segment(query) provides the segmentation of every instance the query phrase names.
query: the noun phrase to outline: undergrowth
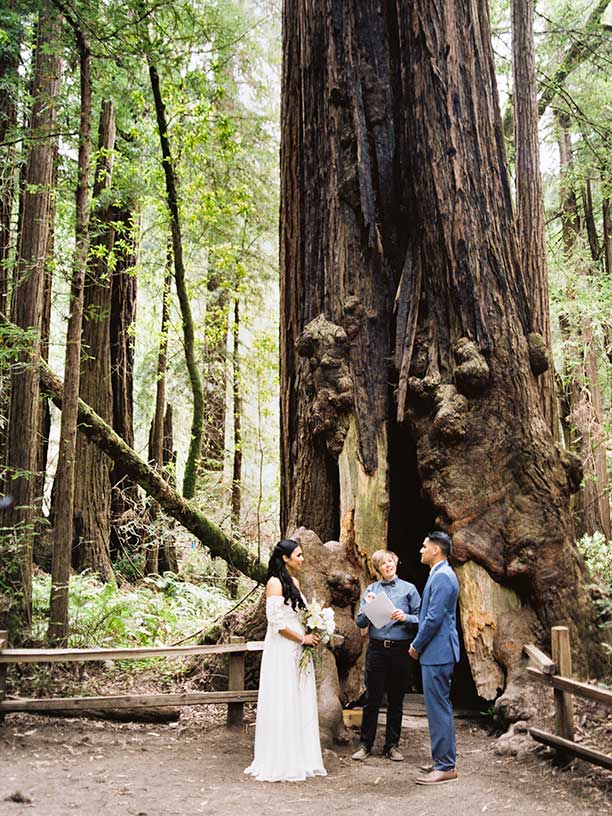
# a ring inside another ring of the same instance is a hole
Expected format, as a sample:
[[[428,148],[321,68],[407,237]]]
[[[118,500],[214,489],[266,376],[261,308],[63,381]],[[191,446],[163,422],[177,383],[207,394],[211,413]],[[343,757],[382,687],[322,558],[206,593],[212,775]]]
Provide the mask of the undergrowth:
[[[120,587],[114,582],[103,584],[91,572],[71,576],[69,613],[70,631],[68,646],[77,648],[90,647],[127,647],[168,645],[204,628],[235,605],[221,589],[215,586],[193,584],[171,573],[144,578],[137,586]],[[48,574],[40,573],[33,577],[33,618],[32,635],[34,640],[44,641],[48,624],[51,579]]]

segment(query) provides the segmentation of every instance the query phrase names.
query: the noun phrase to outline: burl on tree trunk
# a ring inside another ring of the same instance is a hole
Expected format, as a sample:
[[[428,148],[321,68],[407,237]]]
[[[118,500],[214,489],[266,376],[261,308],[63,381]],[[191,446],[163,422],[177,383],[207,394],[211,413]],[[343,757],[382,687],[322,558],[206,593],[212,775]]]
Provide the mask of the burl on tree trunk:
[[[424,587],[418,552],[426,529],[440,527],[453,534],[464,644],[478,695],[490,701],[509,688],[498,708],[510,707],[521,672],[522,643],[533,638],[546,642],[550,625],[567,623],[572,629],[576,666],[591,673],[602,666],[595,615],[568,508],[570,490],[577,487],[573,462],[555,443],[542,412],[539,378],[547,366],[545,342],[536,331],[517,245],[498,105],[486,1],[416,0],[412,3],[328,2],[328,15],[296,0],[285,0],[281,165],[281,354],[282,526],[286,533],[303,523],[324,539],[338,539],[347,559],[357,559],[354,575],[362,586],[371,578],[370,553],[387,543],[399,552],[401,575]]]

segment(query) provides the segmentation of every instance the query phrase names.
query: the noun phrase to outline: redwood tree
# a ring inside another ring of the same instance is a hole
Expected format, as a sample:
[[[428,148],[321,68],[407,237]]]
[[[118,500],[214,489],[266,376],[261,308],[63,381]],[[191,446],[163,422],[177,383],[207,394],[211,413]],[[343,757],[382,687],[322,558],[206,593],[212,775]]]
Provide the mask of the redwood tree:
[[[608,541],[611,535],[606,439],[602,396],[598,370],[599,347],[589,314],[579,314],[572,320],[565,312],[560,319],[562,333],[564,340],[565,373],[566,377],[563,423],[567,446],[577,453],[582,464],[584,476],[580,490],[576,494],[573,505],[578,536],[602,532]],[[580,256],[583,223],[572,178],[573,159],[569,117],[565,112],[556,111],[556,118],[559,131],[559,145],[562,228],[564,256],[570,282],[566,289],[567,304],[575,300],[576,290],[585,289],[591,285],[588,266]],[[587,209],[584,220],[588,225],[589,215]]]
[[[73,525],[75,462],[80,371],[81,335],[83,307],[83,291],[89,244],[88,224],[89,220],[89,173],[91,146],[91,120],[92,98],[91,75],[91,54],[88,42],[78,20],[60,0],[55,0],[74,31],[79,57],[80,95],[80,114],[77,183],[76,187],[75,254],[71,281],[70,304],[66,343],[64,388],[56,481],[52,581],[48,634],[50,639],[61,642],[68,636],[68,595]]]
[[[136,267],[138,263],[140,222],[134,201],[128,198],[123,202],[113,207],[112,217],[116,234],[114,254],[115,264],[112,274],[110,317],[110,344],[112,395],[112,427],[129,446],[134,446],[133,407],[134,346],[133,326],[136,320],[137,298],[137,284]],[[112,513],[116,519],[139,502],[138,487],[119,463],[115,462],[111,473],[112,495]],[[117,541],[111,547],[113,554],[117,553]]]
[[[548,290],[548,274],[546,256],[546,242],[538,125],[538,111],[534,33],[534,3],[530,0],[512,0],[512,52],[514,92],[513,96],[516,197],[516,226],[521,268],[525,277],[530,303],[531,333],[529,339],[535,360],[536,346],[540,356],[536,369],[543,412],[555,440],[559,439],[559,417],[555,392],[554,369],[552,363],[552,342]]]
[[[423,585],[418,553],[423,534],[434,525],[449,530],[454,539],[464,643],[478,694],[491,700],[516,678],[524,640],[545,637],[550,624],[569,623],[582,668],[599,666],[594,618],[568,508],[571,474],[543,415],[536,381],[537,359],[529,346],[530,304],[516,239],[485,0],[420,0],[381,4],[372,0],[327,0],[324,10],[301,0],[284,0],[281,172],[281,365],[282,525],[284,533],[303,523],[323,539],[338,538],[362,581],[370,574],[370,552],[387,543],[399,551],[404,575]]]
[[[111,289],[115,233],[112,205],[108,198],[112,177],[113,152],[115,145],[115,116],[112,101],[105,100],[101,107],[97,158],[93,190],[93,210],[90,222],[91,249],[85,278],[84,292],[81,371],[79,394],[108,424],[112,421],[110,337]],[[78,521],[78,532],[75,536],[72,556],[73,566],[78,570],[91,569],[105,579],[112,577],[109,538],[110,534],[111,462],[105,454],[80,433],[77,438],[74,513]]]
[[[15,498],[13,509],[4,514],[4,525],[16,533],[17,552],[13,552],[5,540],[6,551],[2,553],[2,570],[19,599],[15,609],[15,619],[28,625],[30,621],[32,526],[36,514],[35,475],[38,462],[38,436],[40,424],[39,384],[37,371],[31,364],[30,354],[35,357],[40,354],[45,270],[51,225],[51,200],[55,149],[51,134],[55,131],[57,97],[60,83],[61,59],[53,45],[57,41],[60,29],[58,16],[53,9],[45,8],[39,16],[35,51],[28,153],[21,204],[21,224],[12,298],[12,319],[21,329],[33,331],[31,350],[25,351],[12,376],[7,442],[7,483],[4,490]]]

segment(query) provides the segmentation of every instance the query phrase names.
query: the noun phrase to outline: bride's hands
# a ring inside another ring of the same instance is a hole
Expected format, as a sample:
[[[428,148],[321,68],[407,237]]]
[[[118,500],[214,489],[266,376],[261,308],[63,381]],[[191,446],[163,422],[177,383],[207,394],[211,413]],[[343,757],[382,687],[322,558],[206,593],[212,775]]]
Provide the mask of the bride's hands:
[[[302,642],[302,645],[307,646],[317,646],[320,641],[319,637],[315,633],[309,634],[304,635]]]

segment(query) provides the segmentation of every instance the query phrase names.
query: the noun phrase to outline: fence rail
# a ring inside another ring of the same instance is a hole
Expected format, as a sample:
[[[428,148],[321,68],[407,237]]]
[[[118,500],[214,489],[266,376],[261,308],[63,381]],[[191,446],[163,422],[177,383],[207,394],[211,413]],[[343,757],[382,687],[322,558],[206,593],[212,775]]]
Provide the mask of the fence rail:
[[[555,721],[557,733],[553,734],[534,728],[528,730],[533,739],[556,749],[560,759],[567,761],[570,757],[575,756],[612,770],[612,757],[590,748],[575,743],[574,736],[573,695],[593,700],[599,703],[612,707],[612,690],[573,680],[569,629],[565,627],[553,627],[551,631],[552,659],[531,644],[525,646],[524,651],[536,665],[528,667],[527,672],[530,677],[553,688],[555,700]]]
[[[120,648],[54,649],[7,649],[8,636],[6,631],[0,631],[0,722],[6,713],[45,711],[79,711],[213,704],[228,704],[227,720],[229,725],[240,724],[243,719],[243,705],[247,702],[257,702],[258,690],[244,690],[245,676],[245,654],[263,650],[263,641],[244,642],[244,638],[232,637],[229,643],[209,645]],[[153,694],[127,694],[92,697],[19,698],[6,700],[6,679],[8,666],[14,664],[101,661],[212,655],[227,654],[229,658],[228,691],[220,691]]]

